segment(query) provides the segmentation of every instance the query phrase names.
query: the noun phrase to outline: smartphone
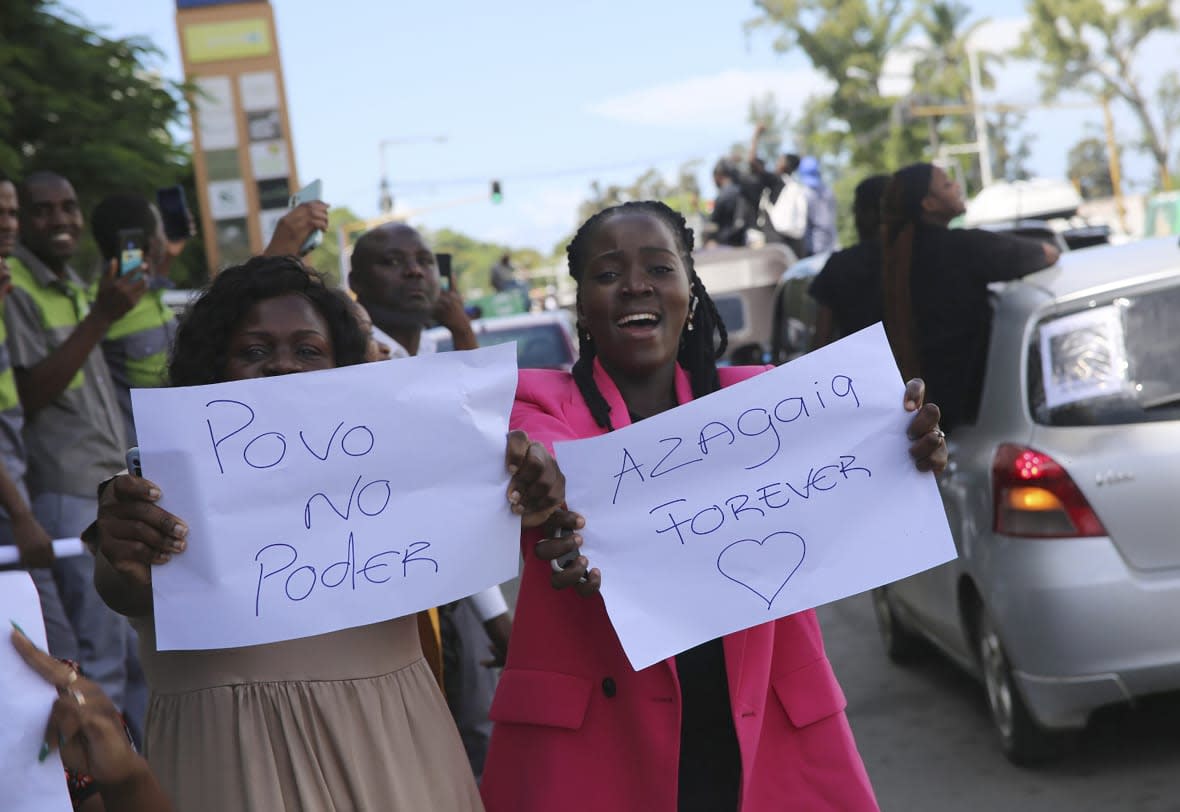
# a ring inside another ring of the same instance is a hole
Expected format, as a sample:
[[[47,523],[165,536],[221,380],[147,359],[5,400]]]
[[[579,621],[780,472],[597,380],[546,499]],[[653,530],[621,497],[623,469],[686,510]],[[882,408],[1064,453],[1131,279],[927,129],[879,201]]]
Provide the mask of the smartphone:
[[[178,185],[159,189],[156,193],[157,204],[160,214],[164,232],[167,239],[174,242],[183,240],[194,235],[195,231],[183,187]]]
[[[137,477],[142,477],[142,471],[140,457],[140,451],[137,446],[129,449],[126,453],[125,460],[128,473]]]
[[[290,197],[289,208],[294,208],[303,203],[316,200],[322,200],[322,183],[320,179],[315,179]],[[306,254],[320,245],[323,240],[323,231],[317,229],[310,234],[298,251],[301,256]]]
[[[454,287],[452,271],[452,255],[449,253],[439,253],[435,255],[441,283],[442,290],[450,290]]]
[[[117,232],[119,268],[119,276],[142,272],[144,263],[145,236],[143,229],[122,229]]]

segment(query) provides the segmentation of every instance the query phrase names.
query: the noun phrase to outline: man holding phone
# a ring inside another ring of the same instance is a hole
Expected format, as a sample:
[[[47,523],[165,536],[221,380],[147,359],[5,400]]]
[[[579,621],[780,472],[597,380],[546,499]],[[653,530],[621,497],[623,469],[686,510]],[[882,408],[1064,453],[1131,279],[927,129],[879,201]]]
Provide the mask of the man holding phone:
[[[96,485],[121,470],[127,443],[110,372],[98,346],[113,325],[139,302],[147,288],[144,278],[118,277],[114,263],[106,269],[92,304],[86,288],[70,266],[84,223],[73,185],[56,173],[42,171],[30,174],[21,188],[21,242],[14,250],[11,266],[14,289],[4,307],[14,377],[26,420],[24,431],[29,463],[27,480],[35,516],[52,538],[78,537],[97,513]],[[126,654],[130,630],[125,619],[108,609],[93,587],[93,557],[82,555],[53,561],[53,575],[70,624],[65,629],[48,624],[50,651],[56,656],[75,660],[125,710]]]
[[[136,444],[130,396],[130,388],[151,388],[165,385],[168,355],[177,331],[177,322],[173,311],[163,301],[163,293],[170,285],[166,275],[170,251],[161,218],[147,198],[136,194],[122,193],[108,196],[97,205],[91,215],[92,233],[106,264],[115,263],[119,278],[140,275],[148,288],[135,305],[111,326],[102,342],[102,351],[110,369],[129,446]],[[140,262],[135,265],[136,251]],[[98,285],[91,289],[97,295]]]
[[[476,349],[479,344],[458,292],[454,289],[448,254],[435,255],[417,230],[404,223],[388,223],[363,234],[352,252],[349,283],[359,302],[370,314],[374,324],[393,340],[392,359],[436,352],[435,343],[423,340],[423,329],[436,321],[449,328],[455,350]],[[476,777],[481,775],[491,730],[488,714],[498,677],[487,665],[504,665],[512,619],[499,587],[495,587],[439,610],[443,634],[444,680],[448,702]],[[494,658],[487,660],[489,642]]]

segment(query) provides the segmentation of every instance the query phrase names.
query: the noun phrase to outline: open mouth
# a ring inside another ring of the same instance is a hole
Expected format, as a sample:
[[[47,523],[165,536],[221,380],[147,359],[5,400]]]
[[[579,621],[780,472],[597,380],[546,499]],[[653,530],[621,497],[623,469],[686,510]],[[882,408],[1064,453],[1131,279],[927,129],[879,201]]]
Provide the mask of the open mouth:
[[[658,327],[661,322],[661,318],[657,313],[651,312],[630,314],[619,318],[616,322],[616,326],[620,329],[628,332],[637,333],[649,332]]]

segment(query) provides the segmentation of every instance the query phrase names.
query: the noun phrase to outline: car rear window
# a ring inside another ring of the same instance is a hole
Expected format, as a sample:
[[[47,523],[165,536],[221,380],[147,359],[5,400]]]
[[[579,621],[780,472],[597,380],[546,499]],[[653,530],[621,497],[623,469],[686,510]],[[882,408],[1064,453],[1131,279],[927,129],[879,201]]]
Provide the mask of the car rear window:
[[[550,324],[526,325],[512,328],[502,327],[480,330],[477,335],[480,346],[486,347],[516,341],[518,368],[549,369],[569,369],[575,361],[560,325]],[[454,347],[449,336],[436,342],[438,351],[450,351]]]
[[[728,331],[739,332],[745,328],[745,312],[741,298],[735,295],[722,294],[713,297],[717,311]]]
[[[1180,310],[1180,287],[1171,287],[1100,301],[1078,312],[1056,315],[1039,322],[1030,347],[1028,375],[1030,411],[1035,421],[1044,425],[1065,426],[1109,425],[1180,419],[1180,353],[1176,352],[1173,328]]]

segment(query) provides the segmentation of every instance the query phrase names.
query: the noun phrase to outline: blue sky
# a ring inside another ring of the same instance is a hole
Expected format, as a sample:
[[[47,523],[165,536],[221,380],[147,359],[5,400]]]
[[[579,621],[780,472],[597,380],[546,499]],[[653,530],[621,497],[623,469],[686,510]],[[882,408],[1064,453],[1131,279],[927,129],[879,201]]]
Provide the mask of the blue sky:
[[[366,217],[376,215],[380,140],[442,135],[447,142],[394,144],[385,152],[398,205],[422,212],[411,219],[433,228],[449,226],[481,238],[548,251],[574,229],[577,203],[588,195],[590,181],[628,182],[649,166],[670,174],[683,161],[701,157],[706,166],[750,133],[745,117],[749,98],[771,89],[789,111],[822,86],[802,54],[775,54],[768,34],[745,35],[742,23],[755,15],[747,0],[602,0],[578,4],[547,0],[509,0],[496,4],[467,0],[397,3],[386,0],[274,0],[299,178],[323,178],[326,199]],[[61,0],[93,28],[114,36],[143,35],[165,52],[159,68],[168,78],[181,78],[174,5],[164,0]],[[1066,152],[1089,124],[1101,125],[1098,110],[1058,110],[1032,113],[1026,127],[1036,135],[1032,165],[1037,175],[1063,176]],[[1024,15],[1021,0],[974,1],[970,5],[993,20],[988,38],[997,46],[1012,43]],[[1003,70],[993,100],[1017,103],[1036,102],[1038,91],[1029,66],[1011,65]],[[1150,168],[1134,157],[1127,168],[1131,181],[1146,182]],[[505,202],[495,207],[488,200],[489,181],[502,179]],[[1175,37],[1165,47],[1162,37],[1153,50],[1174,64]],[[1119,132],[1129,140],[1136,132],[1127,116]]]

